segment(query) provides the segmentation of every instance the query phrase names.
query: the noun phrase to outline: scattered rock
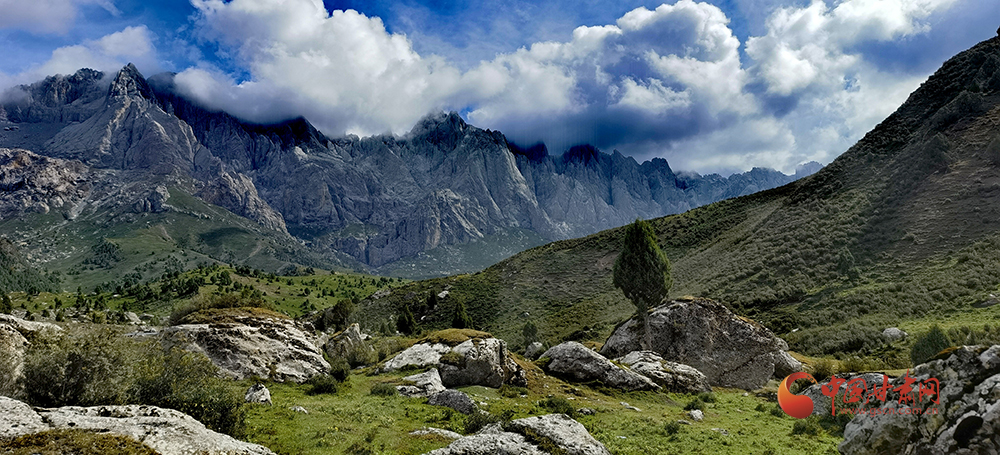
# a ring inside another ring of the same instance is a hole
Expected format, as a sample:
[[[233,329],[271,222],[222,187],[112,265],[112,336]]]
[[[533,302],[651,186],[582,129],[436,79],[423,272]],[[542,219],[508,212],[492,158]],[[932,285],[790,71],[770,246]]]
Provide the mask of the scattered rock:
[[[537,360],[544,351],[544,345],[540,342],[533,342],[527,346],[525,350],[524,357],[529,360]]]
[[[634,351],[623,357],[617,358],[616,362],[629,366],[632,371],[645,376],[668,391],[679,393],[688,393],[711,392],[711,387],[706,376],[696,369],[689,366],[664,360],[653,351]]]
[[[450,439],[459,439],[463,436],[460,434],[452,431],[431,427],[423,427],[425,428],[418,429],[411,432],[409,434],[414,436],[429,435],[436,435],[444,437]]]
[[[290,410],[294,412],[305,414],[309,414],[308,410],[301,406],[293,406],[288,408]]]
[[[891,327],[883,330],[882,337],[887,341],[891,342],[900,340],[904,339],[909,335],[904,331],[895,327]]]
[[[445,386],[441,383],[441,378],[437,369],[432,369],[426,372],[405,377],[402,380],[413,383],[412,385],[402,385],[396,387],[399,391],[401,395],[412,398],[423,398],[431,396],[446,390]]]
[[[636,316],[616,328],[601,349],[601,353],[608,357],[620,357],[634,351],[651,350],[668,360],[691,366],[705,375],[711,385],[747,389],[756,389],[765,385],[775,372],[775,364],[779,362],[781,352],[788,349],[787,344],[762,325],[751,320],[736,315],[723,305],[707,299],[674,300],[655,308],[648,314],[644,328]]]
[[[248,389],[245,395],[245,402],[250,403],[264,403],[269,405],[272,404],[271,396],[269,391],[264,384],[258,383]]]
[[[297,327],[292,320],[277,318],[234,315],[221,322],[209,324],[186,324],[165,328],[161,333],[161,340],[165,347],[178,346],[190,351],[204,353],[227,375],[238,380],[256,376],[280,382],[287,381],[301,383],[316,375],[328,373],[330,367],[311,337]]]
[[[6,397],[0,397],[0,438],[15,437],[55,429],[76,429],[110,433],[130,437],[147,445],[163,455],[217,454],[222,455],[244,454],[249,455],[274,455],[270,450],[259,445],[244,442],[210,430],[193,418],[176,410],[134,405],[124,406],[70,407],[48,409],[40,408],[33,409],[26,404]]]
[[[695,409],[697,410],[692,410],[688,412],[689,417],[693,420],[693,421],[698,422],[702,421],[704,419],[704,415],[703,411],[699,410]]]
[[[910,453],[915,454],[934,453],[986,454],[998,453],[997,435],[1000,429],[1000,346],[980,346],[959,346],[945,358],[931,361],[917,366],[907,375],[892,379],[890,383],[893,388],[899,387],[906,381],[911,381],[911,387],[918,388],[923,381],[934,377],[940,384],[939,403],[935,404],[928,396],[910,403],[901,404],[899,392],[890,392],[885,402],[877,401],[869,404],[874,414],[857,414],[847,425],[844,432],[844,440],[839,446],[840,452],[846,454]]]
[[[479,385],[496,388],[504,384],[523,386],[527,384],[524,370],[517,364],[509,353],[504,341],[493,337],[469,339],[454,346],[441,343],[418,343],[403,351],[385,363],[381,369],[385,373],[409,367],[423,368],[434,367],[438,369],[443,384],[448,387],[456,387],[468,385]]]
[[[543,416],[531,417],[512,421],[503,428],[498,424],[489,425],[477,434],[459,439],[447,447],[430,452],[430,455],[542,454],[549,453],[541,450],[540,446],[557,448],[559,452],[569,455],[610,455],[609,451],[598,441],[589,434],[584,426],[563,414],[552,414]]]
[[[637,412],[641,412],[641,409],[633,406],[626,402],[620,402],[620,406],[621,405],[626,409],[632,410]]]
[[[729,434],[730,433],[726,430],[722,428],[713,428],[710,430],[718,432],[722,435],[724,436],[728,436]]]
[[[476,410],[476,406],[467,394],[457,390],[448,389],[429,396],[428,404],[436,406],[444,406],[450,408],[467,415],[471,414]]]
[[[368,338],[368,335],[362,333],[358,324],[354,323],[340,333],[335,335],[328,340],[324,346],[324,350],[330,358],[348,358],[352,356],[356,357],[358,353],[374,353],[374,348],[364,341]]]
[[[499,424],[490,424],[479,432],[473,435],[463,437],[452,442],[449,446],[429,452],[425,455],[548,455],[533,444],[527,441],[523,435],[515,433],[506,432],[501,429]]]
[[[604,357],[579,343],[570,341],[555,346],[546,351],[542,356],[552,359],[545,367],[547,372],[580,382],[599,381],[607,386],[629,391],[659,389],[659,386],[648,378],[614,364]]]
[[[581,415],[591,416],[596,414],[596,412],[594,409],[583,407],[585,408],[581,408],[577,409],[577,413]]]
[[[680,420],[677,420],[677,423],[685,425],[693,425],[693,423],[687,420],[682,419],[678,419]]]

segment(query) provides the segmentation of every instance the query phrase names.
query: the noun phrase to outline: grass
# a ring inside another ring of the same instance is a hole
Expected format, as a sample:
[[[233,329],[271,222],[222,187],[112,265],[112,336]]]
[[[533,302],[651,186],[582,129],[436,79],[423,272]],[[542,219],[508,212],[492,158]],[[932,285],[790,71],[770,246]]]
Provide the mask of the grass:
[[[500,390],[477,386],[460,388],[484,409],[495,415],[514,419],[554,412],[545,403],[576,408],[587,407],[596,411],[594,415],[579,415],[575,418],[615,454],[678,453],[774,453],[778,454],[835,453],[839,439],[823,431],[811,437],[797,437],[792,434],[796,419],[768,412],[774,405],[754,395],[744,396],[741,390],[716,390],[714,402],[704,404],[705,420],[688,425],[681,425],[672,433],[664,429],[680,420],[689,418],[682,405],[696,396],[680,394],[638,393],[608,395],[587,386],[571,385],[553,378],[537,376],[523,396],[501,396]],[[451,441],[435,438],[409,436],[409,432],[427,426],[462,432],[467,418],[448,409],[426,405],[425,400],[373,395],[368,392],[386,381],[399,381],[397,376],[369,376],[354,374],[332,395],[307,395],[308,386],[289,384],[269,384],[274,406],[256,405],[249,410],[250,441],[264,445],[279,453],[319,454],[324,453],[347,453],[351,446],[368,448],[375,453],[419,454],[445,446]],[[300,414],[287,409],[292,406],[304,406],[310,414]],[[624,410],[622,400],[642,411]],[[730,434],[726,437],[711,428],[723,428]]]
[[[15,455],[59,455],[64,454],[87,455],[155,455],[159,453],[144,444],[129,437],[93,431],[66,429],[62,430],[51,430],[22,436],[5,441],[0,439],[0,445],[4,454]]]

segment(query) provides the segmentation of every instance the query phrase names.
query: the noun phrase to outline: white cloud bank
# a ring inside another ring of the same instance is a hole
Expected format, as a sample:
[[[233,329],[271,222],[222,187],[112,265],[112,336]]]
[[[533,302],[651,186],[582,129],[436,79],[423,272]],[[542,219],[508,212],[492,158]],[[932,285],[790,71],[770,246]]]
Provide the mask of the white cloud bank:
[[[80,7],[86,5],[98,5],[114,15],[120,15],[119,11],[111,0],[0,0],[0,28],[15,28],[32,32],[52,33],[65,34],[73,24],[78,16]]]

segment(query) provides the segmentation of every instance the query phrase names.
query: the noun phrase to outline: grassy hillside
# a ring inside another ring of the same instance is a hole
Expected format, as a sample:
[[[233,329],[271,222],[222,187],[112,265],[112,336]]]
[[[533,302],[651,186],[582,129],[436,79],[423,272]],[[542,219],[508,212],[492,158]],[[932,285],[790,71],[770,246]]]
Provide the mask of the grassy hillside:
[[[715,298],[742,314],[758,319],[790,340],[794,349],[815,354],[854,353],[873,355],[886,348],[877,335],[883,328],[902,324],[916,328],[950,317],[980,325],[993,318],[989,294],[1000,290],[1000,110],[1000,37],[984,42],[948,61],[894,113],[834,162],[815,175],[780,188],[699,208],[679,215],[652,220],[655,231],[673,266],[674,296],[689,294]],[[621,243],[619,228],[584,238],[558,242],[528,250],[479,273],[413,283],[381,299],[366,301],[362,309],[369,318],[387,317],[407,303],[429,329],[448,325],[454,303],[463,300],[478,326],[514,341],[525,321],[534,321],[543,337],[552,342],[573,336],[599,340],[634,309],[611,284],[611,269]],[[427,294],[450,287],[449,294],[434,311],[420,306]]]

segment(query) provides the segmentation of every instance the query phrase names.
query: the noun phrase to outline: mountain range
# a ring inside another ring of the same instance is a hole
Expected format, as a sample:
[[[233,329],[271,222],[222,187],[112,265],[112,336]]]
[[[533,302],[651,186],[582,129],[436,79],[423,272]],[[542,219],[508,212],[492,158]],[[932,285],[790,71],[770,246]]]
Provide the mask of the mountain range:
[[[1000,277],[1000,37],[995,37],[951,58],[889,116],[833,162],[812,175],[780,187],[699,207],[684,213],[650,220],[672,267],[673,296],[704,296],[723,302],[738,313],[758,320],[788,340],[793,350],[818,355],[860,353],[878,357],[884,328],[909,326],[923,329],[942,320],[961,320],[978,327],[999,317],[993,313]],[[522,252],[476,274],[417,282],[390,295],[364,302],[361,320],[391,313],[406,304],[431,327],[448,325],[450,307],[441,304],[434,312],[421,305],[422,295],[447,289],[453,302],[463,300],[473,318],[492,332],[515,339],[528,319],[552,342],[579,336],[600,341],[620,322],[634,313],[634,308],[612,284],[611,271],[621,245],[623,229],[614,228],[581,238],[559,241]]]
[[[62,258],[61,268],[82,260],[89,246],[57,241],[29,241],[46,214],[60,214],[62,220],[48,227],[64,235],[81,216],[105,230],[114,225],[113,239],[136,238],[137,232],[158,225],[175,248],[188,249],[215,259],[272,268],[291,263],[417,276],[474,271],[526,248],[554,240],[582,236],[644,218],[679,213],[704,204],[783,185],[820,168],[816,162],[805,165],[793,176],[762,168],[728,177],[674,172],[663,158],[640,163],[615,151],[610,155],[585,144],[552,156],[543,144],[519,148],[501,133],[468,125],[456,112],[428,115],[403,136],[328,138],[302,117],[271,125],[250,124],[224,112],[210,110],[180,93],[169,72],[145,79],[131,63],[114,75],[86,69],[7,90],[0,104],[1,142],[7,162],[0,170],[0,223],[26,250],[44,262]],[[250,221],[227,227],[205,225],[205,220],[227,223],[233,220],[178,201],[191,197]],[[167,223],[154,217],[183,217]],[[94,231],[89,242],[103,242]]]

